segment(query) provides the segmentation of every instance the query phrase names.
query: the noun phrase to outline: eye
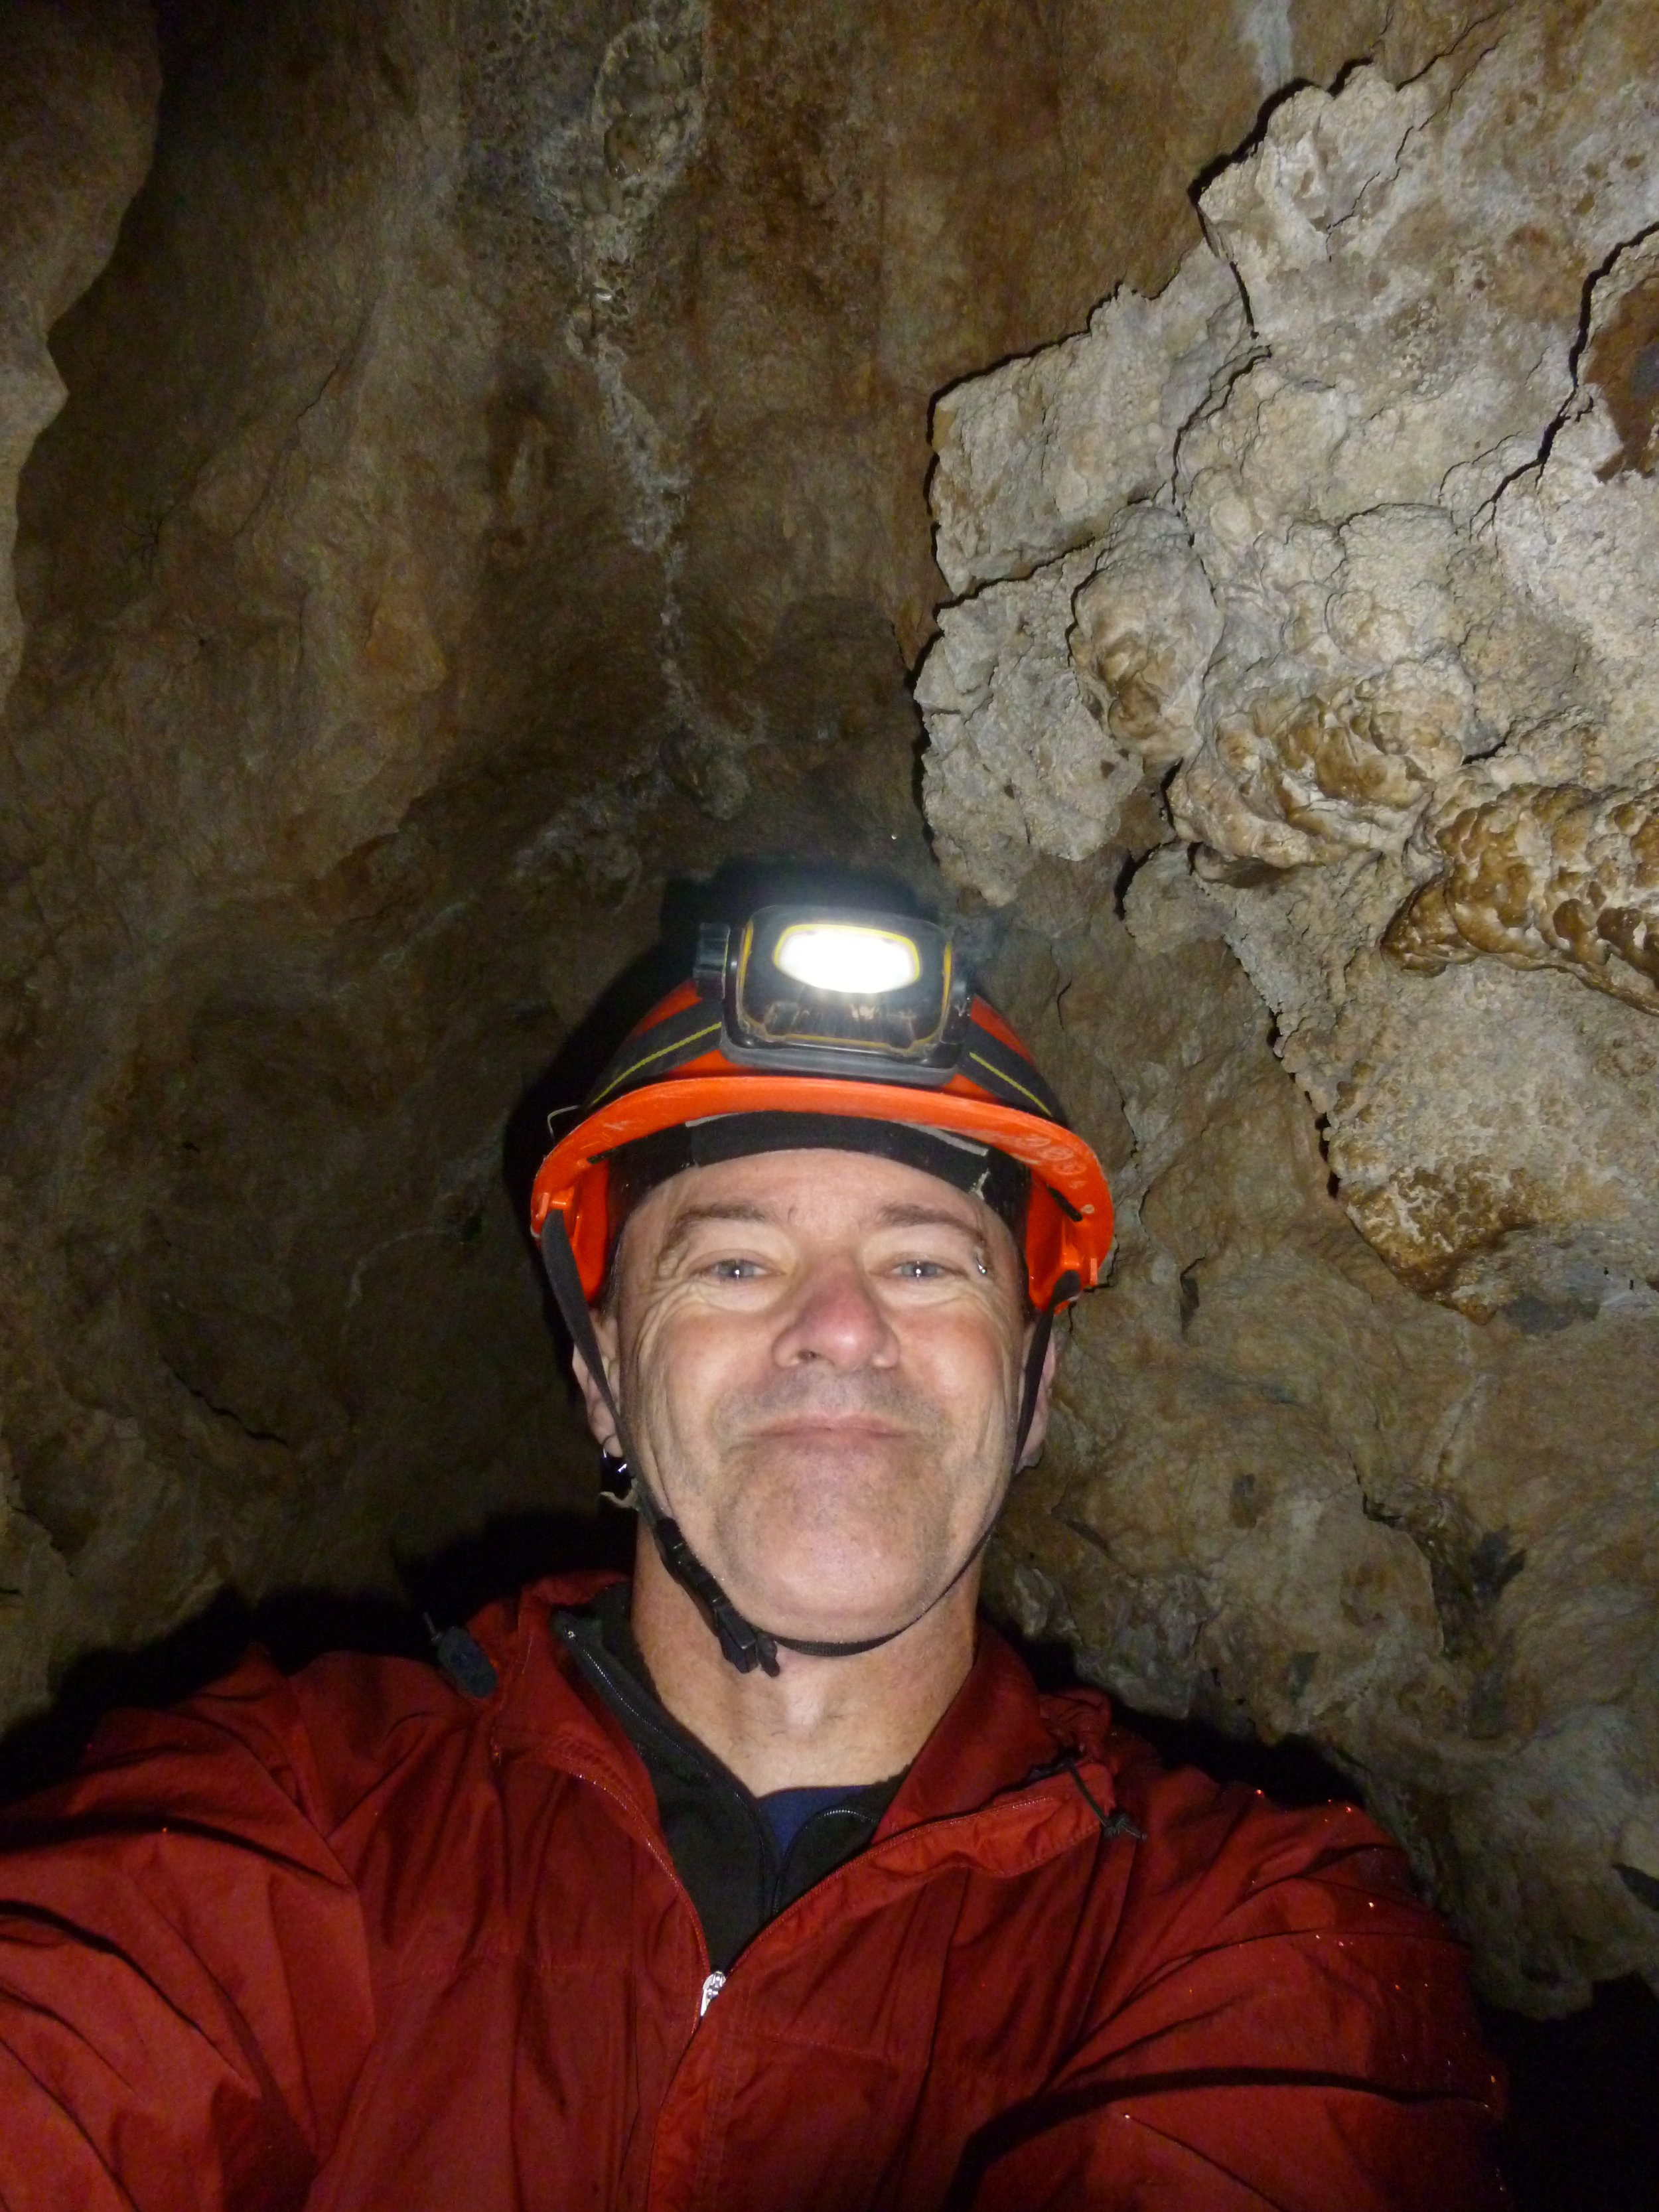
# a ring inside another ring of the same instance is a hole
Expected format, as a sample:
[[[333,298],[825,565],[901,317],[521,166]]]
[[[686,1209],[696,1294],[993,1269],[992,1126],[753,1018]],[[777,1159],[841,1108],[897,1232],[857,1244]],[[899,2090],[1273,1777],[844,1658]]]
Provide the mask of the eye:
[[[911,1257],[897,1263],[892,1272],[902,1279],[915,1281],[939,1280],[957,1271],[937,1261]]]
[[[715,1280],[724,1282],[743,1282],[759,1279],[764,1272],[762,1263],[755,1260],[733,1257],[723,1257],[706,1263],[702,1270],[705,1275]]]

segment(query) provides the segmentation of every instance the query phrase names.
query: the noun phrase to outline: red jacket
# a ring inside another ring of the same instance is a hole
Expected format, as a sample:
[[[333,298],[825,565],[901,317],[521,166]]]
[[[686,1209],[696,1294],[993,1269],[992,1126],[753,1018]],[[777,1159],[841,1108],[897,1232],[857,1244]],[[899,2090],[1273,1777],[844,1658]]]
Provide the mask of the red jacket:
[[[538,1586],[474,1625],[500,1675],[495,1697],[475,1705],[419,1663],[336,1656],[287,1680],[260,1656],[177,1712],[118,1717],[76,1779],[0,1822],[0,2204],[21,2208],[438,2212],[647,2206],[653,2212],[910,2212],[910,2208],[1193,2208],[1193,2212],[1473,2212],[1503,2203],[1486,2142],[1498,2089],[1477,2036],[1460,1948],[1409,1892],[1400,1853],[1355,1809],[1280,1813],[1251,1791],[1162,1770],[1091,1692],[1045,1698],[994,1632],[871,1844],[761,1931],[700,2020],[708,1960],[696,1917],[668,1859],[640,1759],[550,1637],[549,1609],[591,1595],[594,1581]],[[1059,1758],[1073,1752],[1087,1791],[1146,1832],[1109,1836]]]

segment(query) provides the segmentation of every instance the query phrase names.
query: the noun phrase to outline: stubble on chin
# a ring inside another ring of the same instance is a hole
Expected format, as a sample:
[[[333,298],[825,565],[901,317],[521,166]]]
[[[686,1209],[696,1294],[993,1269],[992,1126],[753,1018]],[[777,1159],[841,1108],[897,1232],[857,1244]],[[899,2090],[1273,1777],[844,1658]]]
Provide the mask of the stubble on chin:
[[[854,1448],[763,1433],[743,1439],[723,1458],[711,1522],[712,1547],[732,1579],[750,1588],[764,1582],[771,1606],[853,1601],[860,1612],[873,1601],[878,1611],[917,1609],[956,1566],[963,1533],[956,1525],[965,1501],[943,1424],[932,1423],[923,1436],[907,1431]]]

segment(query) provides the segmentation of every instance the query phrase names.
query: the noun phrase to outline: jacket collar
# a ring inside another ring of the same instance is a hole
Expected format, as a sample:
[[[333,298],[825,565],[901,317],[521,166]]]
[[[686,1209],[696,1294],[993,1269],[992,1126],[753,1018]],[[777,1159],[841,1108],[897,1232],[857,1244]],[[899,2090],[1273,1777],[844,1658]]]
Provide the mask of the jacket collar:
[[[975,1660],[968,1676],[921,1750],[883,1824],[886,1829],[966,1814],[1028,1781],[1035,1772],[1052,1771],[1063,1748],[1045,1722],[1041,1701],[1030,1672],[997,1632],[982,1619],[978,1623]]]
[[[881,1825],[884,1832],[969,1813],[1075,1756],[1098,1757],[1106,1717],[1103,1702],[1092,1697],[1042,1699],[1027,1668],[994,1628],[981,1620],[971,1672],[922,1747]],[[602,1765],[646,1810],[653,1803],[645,1768],[617,1720],[581,1680],[550,1625],[554,1612],[586,1607],[605,1586],[623,1579],[612,1572],[592,1572],[544,1578],[481,1614],[471,1626],[498,1670],[493,1731],[497,1741],[534,1746],[562,1765]]]

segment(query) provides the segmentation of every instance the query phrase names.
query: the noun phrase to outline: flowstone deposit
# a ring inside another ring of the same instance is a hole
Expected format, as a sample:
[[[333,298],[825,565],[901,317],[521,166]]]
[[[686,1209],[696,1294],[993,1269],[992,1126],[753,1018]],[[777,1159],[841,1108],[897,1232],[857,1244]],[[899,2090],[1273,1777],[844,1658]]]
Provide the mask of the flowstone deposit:
[[[946,873],[1007,916],[1011,994],[1040,1023],[1080,1112],[1119,1161],[1126,1220],[1114,1292],[1080,1318],[1054,1448],[1018,1492],[997,1563],[1001,1597],[1033,1632],[1064,1634],[1099,1677],[1143,1705],[1321,1742],[1358,1776],[1474,1936],[1489,1987],[1522,2009],[1569,2006],[1595,1977],[1659,1968],[1659,1917],[1643,1875],[1659,1770],[1659,1630],[1652,1532],[1659,1468],[1659,18],[1637,0],[1510,9],[1409,82],[1362,67],[1334,91],[1298,91],[1199,196],[1206,237],[1156,298],[1116,293],[1078,335],[957,387],[935,410],[937,544],[952,590],[916,689],[930,730],[924,801]]]
[[[1659,777],[1647,788],[1593,792],[1577,786],[1515,786],[1495,799],[1463,808],[1437,829],[1435,841],[1446,867],[1401,908],[1383,938],[1384,947],[1405,967],[1437,975],[1448,961],[1490,954],[1519,968],[1557,967],[1637,1007],[1659,1008]]]

